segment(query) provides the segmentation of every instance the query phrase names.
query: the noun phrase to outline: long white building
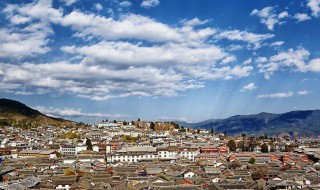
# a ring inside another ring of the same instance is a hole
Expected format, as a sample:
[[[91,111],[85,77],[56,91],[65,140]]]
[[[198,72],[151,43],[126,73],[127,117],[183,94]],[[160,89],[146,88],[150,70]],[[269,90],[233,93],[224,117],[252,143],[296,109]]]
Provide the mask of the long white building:
[[[141,147],[135,146],[133,147],[125,147],[107,156],[108,163],[109,162],[118,162],[116,161],[125,162],[135,162],[151,160],[175,160],[179,158],[186,158],[194,161],[196,156],[200,153],[199,152],[197,148],[193,148],[173,147]]]

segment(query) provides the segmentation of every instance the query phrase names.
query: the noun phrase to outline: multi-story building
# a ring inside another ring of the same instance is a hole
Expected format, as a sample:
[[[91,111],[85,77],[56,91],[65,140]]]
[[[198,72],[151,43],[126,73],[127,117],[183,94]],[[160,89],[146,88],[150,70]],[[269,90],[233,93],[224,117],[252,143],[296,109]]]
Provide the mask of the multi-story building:
[[[108,162],[114,162],[118,161],[125,162],[136,162],[144,160],[150,160],[157,159],[158,157],[157,147],[125,147],[119,150],[107,157]]]
[[[60,145],[60,150],[59,150],[62,155],[75,155],[84,150],[87,150],[87,147],[86,146],[74,145]]]

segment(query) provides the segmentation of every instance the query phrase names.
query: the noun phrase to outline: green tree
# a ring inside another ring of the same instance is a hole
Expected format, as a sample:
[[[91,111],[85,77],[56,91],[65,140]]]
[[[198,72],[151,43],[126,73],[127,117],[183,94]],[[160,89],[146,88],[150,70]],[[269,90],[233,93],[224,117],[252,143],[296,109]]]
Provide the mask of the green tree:
[[[253,164],[255,164],[256,160],[255,158],[251,157],[248,162],[248,163]]]
[[[242,149],[244,152],[245,146],[246,135],[244,132],[243,134],[241,134],[242,139],[243,139],[242,145]]]
[[[211,134],[214,134],[214,130],[215,129],[211,128]]]
[[[230,142],[227,143],[228,148],[229,146],[230,151],[235,151],[237,147],[235,140],[232,139],[228,141]]]
[[[266,153],[270,152],[269,151],[269,148],[267,144],[265,142],[261,147],[261,152]]]
[[[197,129],[197,134],[200,134],[200,129]]]
[[[179,132],[186,132],[186,128],[185,130],[184,126],[180,126],[182,127],[179,129]]]
[[[90,139],[87,139],[86,142],[87,150],[91,150],[92,152],[93,148],[92,143]]]
[[[154,131],[155,129],[155,124],[156,123],[152,122],[150,124],[150,129]]]

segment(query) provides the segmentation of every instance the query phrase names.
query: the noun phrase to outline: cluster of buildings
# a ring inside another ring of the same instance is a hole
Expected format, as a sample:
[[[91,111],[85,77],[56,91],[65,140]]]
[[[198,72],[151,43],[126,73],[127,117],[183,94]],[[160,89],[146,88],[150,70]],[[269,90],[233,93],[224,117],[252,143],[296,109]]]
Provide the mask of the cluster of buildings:
[[[164,130],[158,130],[150,129],[150,123],[139,124],[126,122],[103,122],[98,125],[85,128],[73,128],[44,126],[27,130],[11,127],[0,128],[0,189],[62,189],[66,190],[77,189],[163,189],[219,189],[254,189],[258,190],[277,189],[320,189],[320,139],[295,139],[274,137],[270,138],[264,137],[229,136],[200,129],[183,129],[176,127]],[[235,142],[232,148],[230,141]]]

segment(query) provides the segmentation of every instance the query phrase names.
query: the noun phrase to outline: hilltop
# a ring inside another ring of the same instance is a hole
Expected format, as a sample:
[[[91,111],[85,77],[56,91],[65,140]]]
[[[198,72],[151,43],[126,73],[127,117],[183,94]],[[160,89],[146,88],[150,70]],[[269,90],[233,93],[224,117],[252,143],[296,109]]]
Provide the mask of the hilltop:
[[[186,127],[210,129],[214,128],[214,131],[221,132],[226,132],[231,135],[242,134],[240,133],[253,134],[257,134],[278,135],[282,133],[286,133],[291,135],[308,136],[316,136],[320,135],[320,110],[306,110],[304,111],[293,111],[281,114],[266,113],[264,112],[258,114],[248,115],[236,115],[225,119],[215,120],[208,120],[203,122],[197,123],[193,123],[177,122],[178,124]]]
[[[70,127],[76,125],[80,125],[77,123],[59,118],[50,117],[42,113],[37,110],[33,109],[22,103],[14,100],[6,99],[0,99],[0,126],[13,126],[28,129],[32,127],[41,126],[49,126],[47,125],[56,126],[68,126]]]

